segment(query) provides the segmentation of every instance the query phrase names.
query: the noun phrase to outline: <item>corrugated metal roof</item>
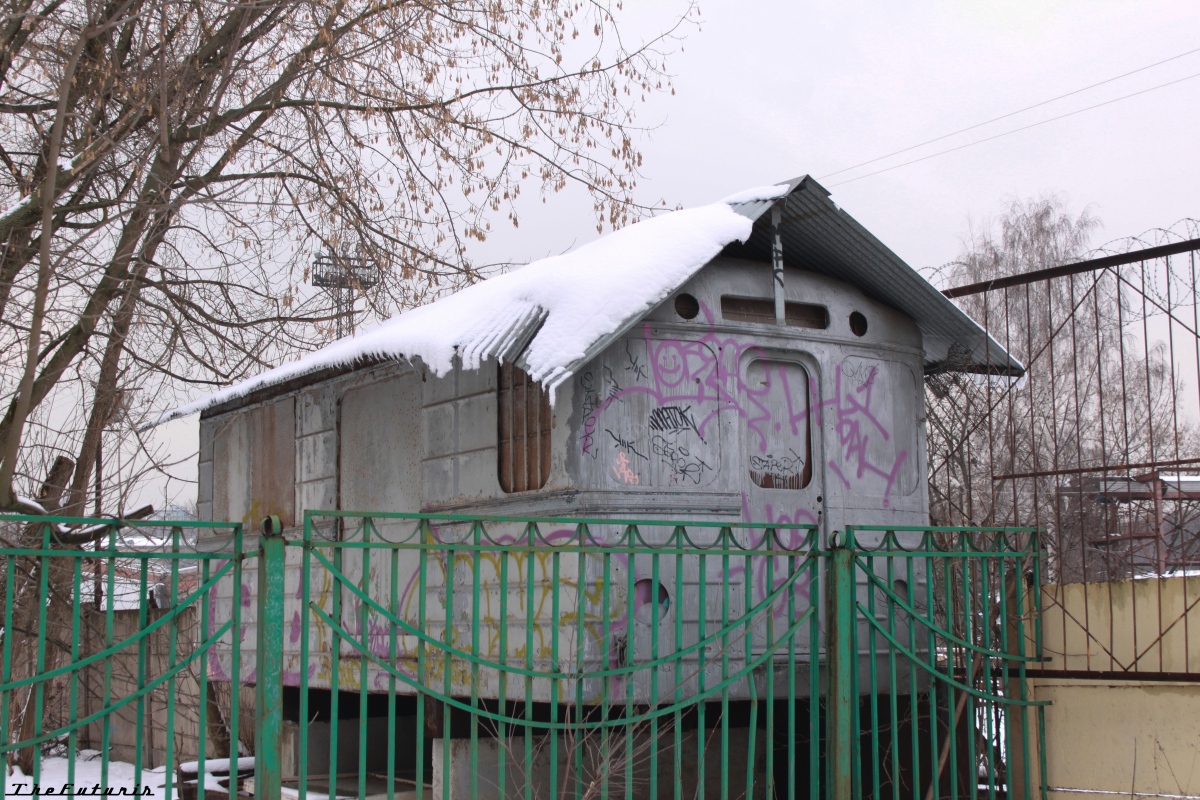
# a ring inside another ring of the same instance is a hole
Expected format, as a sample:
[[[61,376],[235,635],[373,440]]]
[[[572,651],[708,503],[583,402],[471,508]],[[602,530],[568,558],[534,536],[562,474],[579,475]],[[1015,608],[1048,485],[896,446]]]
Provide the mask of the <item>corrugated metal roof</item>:
[[[900,311],[915,320],[923,335],[927,369],[1022,375],[1025,368],[963,311],[830,199],[830,193],[808,175],[786,182],[792,187],[782,201],[781,230],[784,260],[788,266],[819,273],[853,284],[871,298]],[[724,255],[770,262],[771,254],[770,208],[774,201],[755,201],[732,204],[736,211],[756,221],[751,236],[743,245],[735,242],[726,247]]]

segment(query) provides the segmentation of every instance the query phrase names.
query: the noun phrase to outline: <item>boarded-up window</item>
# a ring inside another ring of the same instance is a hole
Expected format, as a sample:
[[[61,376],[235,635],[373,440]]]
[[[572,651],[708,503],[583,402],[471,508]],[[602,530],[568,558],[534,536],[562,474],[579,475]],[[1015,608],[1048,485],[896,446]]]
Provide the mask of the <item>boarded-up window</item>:
[[[511,363],[505,363],[499,367],[498,401],[498,424],[499,430],[498,467],[499,480],[502,490],[508,493],[539,489],[547,483],[550,470],[550,439],[551,413],[548,393],[522,370]]]
[[[408,374],[347,391],[341,400],[339,493],[340,507],[344,510],[399,512],[415,512],[421,509],[421,461],[413,455],[421,452],[421,413],[422,385],[416,373]]]
[[[255,529],[264,517],[278,514],[283,525],[289,527],[295,525],[295,473],[296,461],[295,398],[290,396],[268,404],[241,411],[214,423],[212,474],[212,516],[220,520],[239,520]]]
[[[749,474],[754,484],[762,488],[799,490],[808,486],[812,476],[811,451],[811,429],[808,374],[801,365],[788,362],[757,360],[748,365],[745,390],[750,411],[746,416]]]
[[[283,526],[295,525],[295,467],[296,453],[294,397],[287,397],[255,409],[251,413],[251,433],[253,445],[252,470],[252,523],[269,515],[279,515]]]
[[[251,523],[256,524],[267,515],[278,515],[284,527],[295,525],[295,467],[296,453],[294,397],[287,397],[278,401],[253,409],[250,418],[252,447],[251,488]]]
[[[765,324],[776,324],[774,300],[733,296],[722,296],[721,301],[722,316],[725,320]],[[788,301],[785,305],[785,325],[792,327],[815,329],[826,329],[829,323],[828,312],[824,306]]]

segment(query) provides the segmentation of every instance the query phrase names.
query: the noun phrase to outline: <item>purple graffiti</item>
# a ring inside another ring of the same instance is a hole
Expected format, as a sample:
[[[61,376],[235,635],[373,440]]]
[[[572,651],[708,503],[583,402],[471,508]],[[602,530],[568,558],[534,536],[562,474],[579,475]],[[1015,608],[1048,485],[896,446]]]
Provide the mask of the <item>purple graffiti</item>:
[[[710,423],[722,413],[736,413],[743,421],[760,466],[781,463],[781,471],[798,474],[809,457],[789,449],[792,458],[767,452],[778,434],[802,437],[810,423],[821,424],[825,414],[833,414],[838,452],[827,462],[830,470],[848,490],[870,475],[885,479],[882,506],[888,509],[895,484],[908,457],[907,450],[898,450],[890,465],[872,462],[868,446],[877,436],[888,442],[892,436],[872,408],[879,368],[873,365],[852,375],[837,365],[832,396],[822,401],[816,379],[808,376],[807,387],[799,385],[785,363],[771,362],[759,345],[741,343],[735,338],[718,336],[712,311],[700,303],[709,328],[703,337],[689,342],[677,339],[654,340],[650,323],[642,327],[647,360],[634,379],[646,378],[646,382],[614,387],[602,395],[591,372],[580,375],[585,420],[580,438],[581,450],[595,458],[600,450],[595,441],[602,417],[615,404],[635,395],[647,396],[655,406],[647,422],[648,430],[693,433],[704,443]],[[748,353],[763,362],[763,372],[757,380],[743,379],[740,366]],[[713,468],[706,463],[692,472]],[[698,483],[698,474],[686,475]],[[626,356],[633,358],[626,343]]]
[[[885,441],[890,440],[890,433],[871,411],[873,389],[878,372],[878,367],[870,367],[864,380],[856,385],[844,375],[840,364],[836,371],[834,398],[817,404],[818,413],[831,406],[836,417],[835,428],[837,432],[843,463],[853,468],[853,474],[848,477],[836,460],[830,459],[827,465],[848,490],[854,488],[852,479],[861,480],[868,474],[884,477],[886,484],[882,502],[883,509],[889,508],[892,490],[909,453],[900,449],[889,468],[871,462],[868,453],[868,446],[872,436],[878,435]]]

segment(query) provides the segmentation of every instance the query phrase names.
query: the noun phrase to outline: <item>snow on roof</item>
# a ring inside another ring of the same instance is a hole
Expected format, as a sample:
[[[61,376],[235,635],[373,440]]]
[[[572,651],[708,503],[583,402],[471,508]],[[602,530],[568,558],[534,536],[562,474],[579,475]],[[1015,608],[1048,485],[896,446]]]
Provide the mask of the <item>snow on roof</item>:
[[[792,183],[774,185],[752,188],[732,194],[718,202],[731,205],[761,201],[774,200],[789,192],[792,188]]]
[[[457,356],[465,369],[477,368],[486,358],[514,359],[552,393],[595,353],[595,349],[663,300],[732,241],[744,241],[752,231],[752,220],[732,209],[729,203],[778,198],[789,190],[789,184],[752,189],[710,205],[666,213],[623,228],[564,255],[542,259],[408,311],[354,337],[339,340],[321,349],[162,415],[156,424],[205,410],[295,378],[364,361],[418,358],[440,376],[450,371]]]

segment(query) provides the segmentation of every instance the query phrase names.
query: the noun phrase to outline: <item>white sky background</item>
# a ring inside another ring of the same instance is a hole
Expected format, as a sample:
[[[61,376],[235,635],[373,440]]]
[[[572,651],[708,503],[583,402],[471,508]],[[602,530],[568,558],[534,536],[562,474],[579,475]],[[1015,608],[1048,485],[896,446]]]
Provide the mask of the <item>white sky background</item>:
[[[706,0],[700,5],[704,22],[669,62],[677,94],[656,96],[640,110],[638,123],[655,128],[640,141],[644,161],[639,200],[687,206],[707,203],[738,190],[809,173],[820,180],[835,201],[915,268],[933,267],[954,259],[970,224],[983,224],[1009,199],[1060,191],[1075,212],[1088,205],[1105,225],[1093,245],[1200,215],[1200,77],[985,143],[838,186],[841,181],[1200,72],[1200,52],[918,150],[823,180],[821,176],[1200,47],[1200,3],[1190,0],[1010,0],[1006,2],[836,3]],[[527,261],[573,248],[597,237],[590,201],[580,192],[567,191],[546,201],[525,195],[520,229],[514,230],[499,218],[494,235],[474,252],[478,262]],[[678,4],[667,0],[625,0],[625,40],[644,39],[667,24]],[[165,425],[157,435],[178,458],[196,450],[197,420],[193,418]],[[194,503],[195,484],[174,481],[146,487],[141,500],[162,508],[164,495]],[[194,457],[173,471],[181,478],[195,479]]]

